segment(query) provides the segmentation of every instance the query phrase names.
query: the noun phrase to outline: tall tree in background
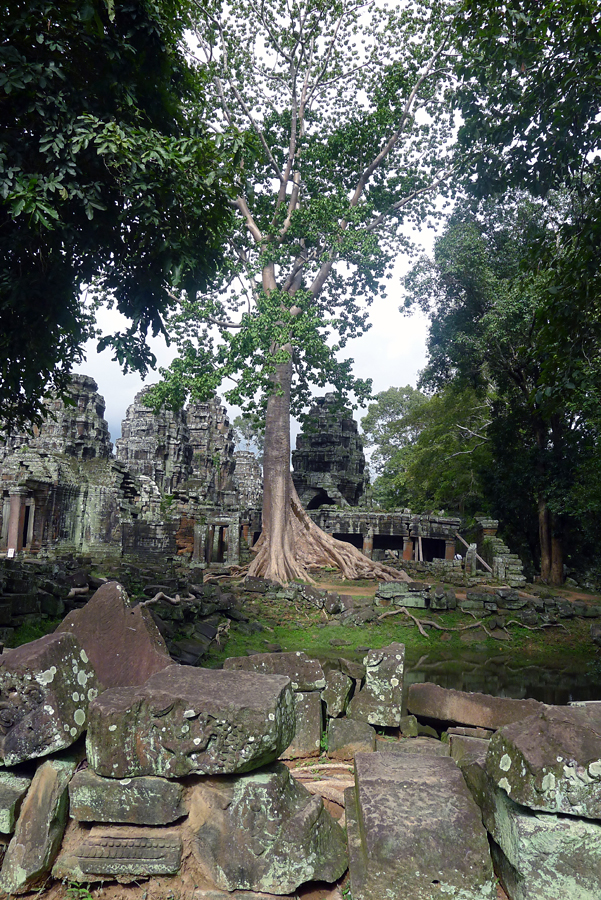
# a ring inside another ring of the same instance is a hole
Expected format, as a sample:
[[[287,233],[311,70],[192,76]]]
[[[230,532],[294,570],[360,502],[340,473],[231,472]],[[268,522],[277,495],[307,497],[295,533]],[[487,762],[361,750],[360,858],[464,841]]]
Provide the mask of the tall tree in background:
[[[373,499],[387,509],[406,506],[421,511],[439,509],[465,516],[485,511],[487,505],[482,488],[482,474],[492,462],[488,429],[491,423],[490,397],[480,395],[470,386],[457,386],[451,383],[429,397],[411,387],[389,389],[377,395],[361,423],[369,445],[376,447],[372,457],[378,475],[373,486]]]
[[[549,341],[548,324],[556,270],[532,263],[532,246],[552,247],[560,254],[563,223],[570,221],[570,196],[539,201],[522,193],[484,202],[477,207],[460,204],[451,217],[443,235],[436,241],[434,259],[419,264],[407,279],[408,305],[418,303],[432,315],[428,344],[429,362],[422,376],[422,383],[436,390],[450,384],[465,386],[491,398],[491,421],[487,433],[494,465],[482,474],[499,508],[516,512],[516,498],[521,505],[518,516],[538,521],[538,552],[543,580],[562,583],[564,543],[570,518],[580,514],[576,488],[585,462],[599,468],[595,431],[588,408],[593,397],[599,397],[601,369],[598,363],[598,343],[594,332],[580,334],[577,358],[569,359]],[[577,385],[572,379],[577,369],[582,376]]]
[[[546,389],[560,397],[587,380],[583,344],[589,344],[591,335],[601,344],[601,268],[598,261],[601,244],[601,21],[598,0],[563,2],[559,0],[516,0],[501,4],[493,0],[461,0],[457,24],[464,50],[458,69],[459,81],[458,100],[463,122],[459,130],[459,142],[467,151],[462,164],[470,192],[480,197],[499,195],[508,189],[524,189],[542,198],[552,189],[561,189],[569,198],[570,213],[559,223],[556,242],[532,241],[529,251],[532,267],[545,267],[548,277],[543,317],[536,323],[550,352],[540,358]]]
[[[220,177],[223,156],[215,141],[208,137],[202,121],[202,77],[187,65],[182,48],[187,6],[174,0],[30,0],[5,0],[0,5],[0,375],[0,419],[8,426],[39,420],[44,395],[63,388],[74,363],[81,360],[83,342],[94,333],[94,316],[80,297],[80,289],[96,276],[118,310],[132,322],[126,333],[106,337],[122,363],[144,369],[154,360],[144,341],[148,330],[163,331],[162,314],[172,301],[167,289],[173,285],[204,286],[216,270],[230,214]]]
[[[301,507],[290,476],[290,411],[300,412],[310,399],[310,386],[332,384],[341,394],[351,389],[361,400],[369,394],[369,384],[353,379],[350,361],[340,362],[336,352],[368,327],[368,304],[382,290],[392,262],[407,243],[402,230],[407,224],[422,221],[450,170],[445,154],[451,128],[447,76],[451,17],[442,3],[416,0],[398,8],[331,0],[234,0],[223,8],[211,2],[197,5],[199,60],[213,84],[213,118],[218,127],[248,128],[254,137],[254,153],[243,158],[236,201],[237,229],[230,243],[230,269],[218,292],[188,299],[170,323],[182,352],[155,393],[156,402],[182,403],[187,392],[204,397],[228,377],[236,382],[225,398],[247,409],[265,408],[263,532],[250,573],[282,581],[305,576],[312,565],[337,565],[349,578],[383,571],[354,548],[320,532]]]

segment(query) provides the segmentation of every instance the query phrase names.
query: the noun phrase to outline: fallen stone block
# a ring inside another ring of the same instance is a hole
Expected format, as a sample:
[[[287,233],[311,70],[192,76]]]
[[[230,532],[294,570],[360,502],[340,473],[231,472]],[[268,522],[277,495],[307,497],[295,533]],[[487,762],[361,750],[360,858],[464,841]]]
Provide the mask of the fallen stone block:
[[[467,756],[480,760],[483,765],[487,754],[489,742],[487,739],[477,738],[463,735],[451,734],[449,736],[450,755],[455,761],[459,763]]]
[[[491,900],[496,894],[486,832],[482,825],[480,812],[468,790],[460,770],[450,758],[436,758],[388,753],[358,754],[355,758],[356,784],[345,792],[349,850],[349,867],[353,900],[440,900],[441,896],[451,896],[467,900]]]
[[[546,707],[537,715],[504,727],[491,738],[486,763],[487,770],[495,782],[516,802],[533,809],[601,820],[601,707]]]
[[[432,738],[424,737],[411,738],[396,740],[389,740],[381,738],[377,738],[376,743],[376,750],[379,752],[387,752],[401,754],[415,754],[434,757],[450,757],[450,749],[449,744]]]
[[[150,676],[172,664],[166,645],[148,609],[138,606],[131,608],[126,591],[118,582],[112,581],[101,586],[84,607],[69,613],[59,627],[57,633],[65,632],[73,634],[84,649],[96,672],[102,689],[121,686],[144,684]]]
[[[461,766],[468,785],[482,810],[483,821],[493,840],[492,848],[495,868],[508,895],[513,900],[556,900],[560,897],[572,900],[597,900],[601,895],[601,822],[541,812],[537,813],[512,801],[486,772],[483,762],[472,760]]]
[[[38,768],[23,804],[13,835],[6,852],[0,873],[0,890],[9,894],[22,892],[30,889],[49,872],[60,846],[67,818],[68,796],[68,783],[76,768],[76,761],[53,759],[42,763]]]
[[[429,603],[426,593],[410,592],[402,598],[394,601],[394,606],[418,609],[426,609],[429,607]]]
[[[226,774],[250,771],[275,760],[290,743],[295,733],[294,697],[288,677],[275,675],[267,676],[251,672],[199,669],[174,665],[152,676],[142,687],[116,688],[104,692],[90,705],[87,750],[89,763],[96,773],[107,777],[122,778],[144,775],[154,775],[175,778],[191,774]]]
[[[484,694],[458,691],[441,687],[435,684],[426,682],[410,685],[408,693],[407,707],[410,712],[417,716],[455,723],[492,729],[497,729],[512,722],[519,721],[540,711],[545,705],[533,700],[516,700],[508,698],[499,698]]]
[[[258,773],[238,778],[205,779],[195,786],[190,802],[189,825],[193,833],[192,852],[196,861],[217,887],[230,891],[243,889],[281,894],[291,893],[302,883],[312,880],[332,882],[338,879],[347,868],[347,853],[344,832],[324,808],[322,798],[311,794],[292,778],[284,764],[276,764]]]
[[[76,821],[147,825],[151,826],[171,824],[186,813],[183,803],[183,785],[179,782],[153,776],[119,779],[101,777],[88,768],[77,772],[69,784],[70,814]]]
[[[136,878],[164,875],[174,875],[180,870],[182,854],[182,839],[179,833],[166,829],[137,828],[133,827],[110,828],[106,826],[95,826],[70,848],[62,851],[51,872],[55,878],[77,882],[87,882],[115,878],[127,882]]]
[[[356,720],[342,718],[344,719],[331,719],[328,724],[327,740],[328,744],[327,757],[335,759],[353,759],[357,752],[374,752],[376,747],[376,733],[374,728],[367,723]]]
[[[408,592],[408,582],[384,582],[378,584],[375,596],[376,605],[382,605],[378,603],[378,599],[391,600],[406,596]]]
[[[302,651],[294,652],[254,654],[250,657],[237,657],[226,659],[224,663],[224,670],[239,670],[256,672],[266,675],[285,675],[290,678],[293,691],[319,691],[326,687],[325,675],[319,661],[310,658]]]
[[[5,766],[12,766],[32,758],[41,757],[68,747],[78,739],[86,727],[89,702],[98,694],[97,678],[85,651],[73,636],[68,634],[51,634],[0,655],[0,758]]]
[[[458,726],[453,726],[448,728],[447,732],[449,736],[453,734],[462,736],[480,738],[488,741],[494,733],[494,730],[480,727]]]
[[[419,727],[416,717],[412,715],[401,716],[399,727],[403,737],[417,737],[419,733],[418,729]]]
[[[370,650],[364,660],[366,668],[365,685],[353,698],[348,706],[347,717],[360,720],[373,725],[388,727],[398,726],[401,718],[405,646],[399,643],[393,643],[379,650]]]
[[[317,756],[320,754],[322,730],[322,706],[320,694],[315,691],[309,692],[295,692],[295,703],[296,728],[293,740],[279,757],[283,759],[292,759]]]
[[[14,831],[15,823],[22,801],[31,785],[32,777],[28,777],[16,775],[11,772],[0,772],[0,831],[4,834],[10,834]]]
[[[344,714],[347,706],[349,697],[354,684],[353,680],[342,672],[336,670],[332,670],[326,673],[326,686],[320,695],[326,706],[326,714],[330,717],[335,718]]]

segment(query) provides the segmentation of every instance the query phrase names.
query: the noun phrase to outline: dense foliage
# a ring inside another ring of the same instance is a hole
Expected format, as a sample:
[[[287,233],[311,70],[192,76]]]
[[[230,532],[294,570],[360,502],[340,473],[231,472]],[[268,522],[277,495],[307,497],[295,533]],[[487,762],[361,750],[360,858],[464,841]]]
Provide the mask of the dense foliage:
[[[375,448],[370,462],[377,475],[372,488],[373,503],[385,509],[406,507],[415,512],[437,510],[468,517],[488,509],[481,482],[482,474],[491,463],[489,444],[490,402],[471,388],[450,385],[429,397],[411,387],[389,389],[378,394],[361,423],[368,445]]]
[[[132,322],[126,334],[105,338],[125,365],[147,366],[153,359],[143,341],[148,330],[162,331],[169,285],[204,286],[218,265],[228,212],[225,197],[219,183],[220,151],[202,127],[202,83],[186,62],[180,47],[186,25],[185,5],[169,0],[125,0],[119,3],[100,0],[5,0],[0,7],[0,416],[11,425],[34,419],[39,414],[41,397],[51,388],[61,386],[93,328],[93,316],[80,297],[80,287],[99,277],[98,288],[108,292],[117,309]]]
[[[562,581],[563,551],[574,534],[582,535],[595,491],[590,493],[584,506],[583,479],[587,471],[593,482],[601,467],[601,456],[597,448],[601,375],[594,331],[578,334],[578,354],[573,357],[556,351],[549,339],[548,321],[554,314],[554,268],[533,263],[532,246],[550,248],[557,257],[562,254],[561,230],[571,216],[570,196],[548,196],[544,202],[520,193],[476,204],[459,204],[435,247],[434,260],[423,260],[407,278],[408,304],[418,303],[431,314],[428,364],[422,376],[422,385],[438,391],[450,385],[460,390],[468,388],[488,404],[490,419],[485,435],[489,460],[479,471],[480,485],[491,510],[530,552],[546,579]]]
[[[178,405],[187,391],[205,395],[225,381],[228,400],[256,412],[273,392],[272,376],[278,363],[293,353],[292,408],[297,415],[310,401],[312,386],[334,385],[339,391],[355,390],[358,397],[368,396],[369,385],[353,378],[350,361],[340,361],[337,351],[368,327],[368,305],[382,292],[396,255],[409,244],[403,228],[434,211],[433,198],[451,172],[447,148],[453,116],[447,102],[451,19],[442,3],[420,1],[389,10],[378,4],[300,2],[239,0],[222,8],[219,3],[197,3],[199,57],[213,84],[211,118],[217,127],[234,126],[251,131],[253,140],[241,162],[236,228],[229,241],[229,268],[214,291],[203,294],[202,304],[190,297],[169,323],[181,352],[155,396]]]

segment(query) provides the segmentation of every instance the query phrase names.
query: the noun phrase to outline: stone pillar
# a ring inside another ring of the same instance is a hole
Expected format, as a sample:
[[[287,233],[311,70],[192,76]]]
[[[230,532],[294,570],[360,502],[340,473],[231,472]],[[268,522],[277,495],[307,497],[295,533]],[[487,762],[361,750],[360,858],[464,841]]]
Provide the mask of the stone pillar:
[[[222,537],[221,526],[217,524],[213,526],[213,531],[212,558],[213,561],[218,561],[221,554],[220,552],[222,549]]]
[[[208,525],[205,534],[205,540],[204,555],[205,561],[209,564],[211,563],[213,556],[213,548],[215,533],[215,525]]]
[[[363,543],[362,552],[367,558],[372,559],[373,557],[373,529],[369,528],[367,532],[363,537]]]
[[[193,547],[192,562],[198,563],[199,562],[204,561],[204,525],[195,521],[194,526],[194,542]]]
[[[445,542],[445,560],[450,561],[454,560],[455,554],[455,541],[446,539]]]
[[[230,565],[239,565],[240,561],[240,527],[238,519],[233,519],[230,524],[228,529],[229,535],[227,554],[227,563]]]
[[[242,526],[242,540],[249,546],[250,546],[249,541],[249,524],[245,522]]]
[[[465,560],[465,572],[470,575],[475,576],[477,572],[477,544],[471,543],[466,551]]]
[[[413,541],[411,537],[405,536],[403,539],[403,560],[407,560],[409,561],[413,559],[414,550],[413,545]]]
[[[13,550],[17,552],[22,549],[23,544],[22,537],[22,532],[24,523],[25,507],[23,501],[27,492],[25,488],[16,488],[11,491],[10,496],[10,504],[7,547],[8,551]]]

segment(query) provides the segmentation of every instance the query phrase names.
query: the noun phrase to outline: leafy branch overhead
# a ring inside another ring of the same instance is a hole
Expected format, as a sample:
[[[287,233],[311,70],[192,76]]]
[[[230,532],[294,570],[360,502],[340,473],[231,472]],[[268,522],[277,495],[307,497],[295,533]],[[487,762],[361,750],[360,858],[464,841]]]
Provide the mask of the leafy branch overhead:
[[[131,323],[124,334],[105,337],[104,344],[112,343],[122,364],[146,370],[155,361],[145,342],[147,333],[164,330],[163,313],[172,302],[167,289],[177,286],[204,287],[219,267],[224,235],[231,217],[228,205],[227,168],[243,135],[209,136],[201,118],[202,75],[187,64],[182,47],[188,10],[167,0],[130,0],[126,2],[33,0],[29,4],[6,0],[0,27],[0,103],[3,125],[0,142],[0,416],[16,426],[40,416],[42,398],[51,388],[62,388],[74,363],[81,361],[83,342],[95,333],[93,307],[81,299],[81,288],[97,279],[97,288]]]
[[[220,284],[201,295],[189,292],[168,324],[184,361],[167,370],[155,400],[177,402],[186,391],[204,396],[226,379],[228,401],[255,410],[273,390],[272,376],[278,363],[293,358],[292,410],[297,413],[308,403],[312,387],[330,384],[364,399],[371,385],[354,378],[348,361],[340,362],[338,351],[368,328],[368,306],[384,289],[397,253],[410,249],[409,228],[435,212],[435,198],[449,180],[452,115],[448,101],[452,17],[443,4],[415,2],[394,10],[376,3],[259,2],[244,0],[224,6],[217,3],[195,3],[197,68],[210,85],[205,112],[217,134],[229,128],[250,135],[241,153],[227,266]]]

